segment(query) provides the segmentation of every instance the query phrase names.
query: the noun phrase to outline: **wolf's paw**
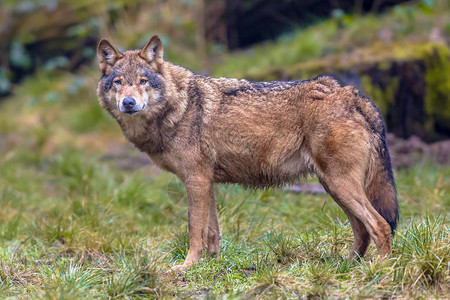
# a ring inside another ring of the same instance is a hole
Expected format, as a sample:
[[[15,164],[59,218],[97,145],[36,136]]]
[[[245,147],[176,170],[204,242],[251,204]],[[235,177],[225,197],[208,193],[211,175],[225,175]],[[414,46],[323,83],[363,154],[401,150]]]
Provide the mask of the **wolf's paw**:
[[[189,267],[188,265],[184,264],[182,265],[176,265],[171,268],[172,272],[179,273],[183,271]]]

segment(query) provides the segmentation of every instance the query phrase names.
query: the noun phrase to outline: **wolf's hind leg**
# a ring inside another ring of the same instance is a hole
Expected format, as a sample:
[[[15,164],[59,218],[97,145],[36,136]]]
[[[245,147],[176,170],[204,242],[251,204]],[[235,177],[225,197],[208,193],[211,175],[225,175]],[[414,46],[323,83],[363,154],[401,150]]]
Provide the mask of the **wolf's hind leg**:
[[[207,242],[208,256],[220,258],[220,240],[221,239],[219,223],[218,224],[217,206],[214,194],[212,191],[211,199],[209,216],[208,227],[208,238]]]
[[[391,252],[391,233],[389,225],[373,207],[369,201],[365,193],[362,185],[356,180],[352,180],[352,176],[344,177],[340,176],[333,179],[325,176],[321,178],[329,193],[333,198],[344,210],[349,218],[355,238],[349,258],[354,258],[357,254],[362,257],[366,251],[370,241],[369,236],[372,238],[381,256],[385,256]]]
[[[337,197],[333,197],[337,204],[343,209],[349,220],[353,231],[354,237],[353,245],[348,258],[353,260],[356,256],[363,257],[366,252],[368,247],[370,243],[370,236],[364,224],[348,209],[342,205]],[[320,180],[322,184],[329,194],[332,195],[326,183]]]
[[[367,167],[370,162],[370,134],[357,117],[350,114],[350,118],[339,119],[335,122],[329,123],[318,129],[317,139],[312,140],[312,157],[316,167],[316,172],[324,186],[332,197],[344,210],[349,217],[355,236],[355,243],[351,251],[363,254],[368,245],[366,231],[374,242],[381,256],[389,254],[391,250],[391,233],[390,226],[371,204],[364,188],[367,173],[372,171]]]
[[[351,251],[349,255],[349,259],[353,259],[357,257],[363,257],[367,250],[370,243],[370,236],[366,228],[362,222],[355,216],[349,212],[346,212],[347,215],[351,224],[352,229],[354,236],[354,240]]]

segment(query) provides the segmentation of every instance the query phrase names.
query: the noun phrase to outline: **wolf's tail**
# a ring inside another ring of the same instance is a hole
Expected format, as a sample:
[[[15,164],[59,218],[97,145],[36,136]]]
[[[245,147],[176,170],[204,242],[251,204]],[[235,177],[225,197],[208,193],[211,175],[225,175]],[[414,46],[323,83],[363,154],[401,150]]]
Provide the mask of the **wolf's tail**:
[[[384,218],[391,228],[392,235],[394,233],[398,219],[398,210],[397,191],[395,187],[394,175],[392,171],[391,159],[386,142],[386,130],[381,113],[374,103],[367,98],[363,96],[355,89],[359,99],[355,102],[357,111],[363,116],[367,123],[370,132],[372,148],[368,168],[366,173],[365,186],[367,196],[372,205],[380,215]]]
[[[376,156],[372,162],[372,166],[368,167],[371,174],[367,174],[366,188],[366,192],[370,202],[377,211],[386,221],[390,226],[392,234],[394,234],[397,224],[399,214],[398,210],[399,210],[396,190],[394,178],[391,165],[389,153],[386,144],[385,138],[382,137]]]
[[[372,142],[371,157],[366,177],[366,183],[365,185],[366,193],[372,205],[376,210],[386,221],[390,226],[392,234],[393,235],[397,226],[399,211],[396,188],[392,168],[391,162],[386,140],[386,132],[383,120],[379,110],[369,99],[362,97],[363,101],[359,102],[360,110],[367,122],[371,131]]]

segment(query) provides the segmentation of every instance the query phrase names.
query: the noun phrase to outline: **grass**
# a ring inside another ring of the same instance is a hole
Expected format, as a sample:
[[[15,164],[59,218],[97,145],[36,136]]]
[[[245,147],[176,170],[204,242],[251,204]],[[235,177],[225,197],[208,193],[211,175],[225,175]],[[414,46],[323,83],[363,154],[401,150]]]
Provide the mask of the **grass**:
[[[449,244],[450,168],[425,164],[396,173],[401,209],[400,225],[395,237],[392,256],[384,260],[378,259],[373,244],[364,260],[350,262],[346,259],[352,240],[351,228],[344,214],[327,195],[299,195],[283,190],[248,190],[232,185],[216,186],[219,217],[223,235],[221,259],[204,260],[177,277],[169,271],[171,266],[182,262],[188,249],[186,199],[183,186],[175,177],[166,173],[153,174],[146,168],[123,170],[113,159],[105,160],[102,151],[65,145],[50,154],[42,150],[51,139],[42,144],[42,133],[30,129],[28,147],[12,146],[1,159],[0,188],[2,209],[0,213],[0,293],[1,297],[60,298],[116,298],[213,296],[223,298],[259,298],[424,297],[448,297],[450,248]]]

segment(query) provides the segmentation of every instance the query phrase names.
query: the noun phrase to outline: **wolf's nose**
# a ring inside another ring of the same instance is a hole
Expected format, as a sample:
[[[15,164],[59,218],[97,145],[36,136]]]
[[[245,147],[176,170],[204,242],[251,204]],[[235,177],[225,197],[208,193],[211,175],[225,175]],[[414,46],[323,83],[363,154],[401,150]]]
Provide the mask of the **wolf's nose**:
[[[134,98],[130,97],[126,97],[123,101],[123,104],[124,108],[128,110],[134,108],[135,104],[136,106],[136,100],[135,102]]]

